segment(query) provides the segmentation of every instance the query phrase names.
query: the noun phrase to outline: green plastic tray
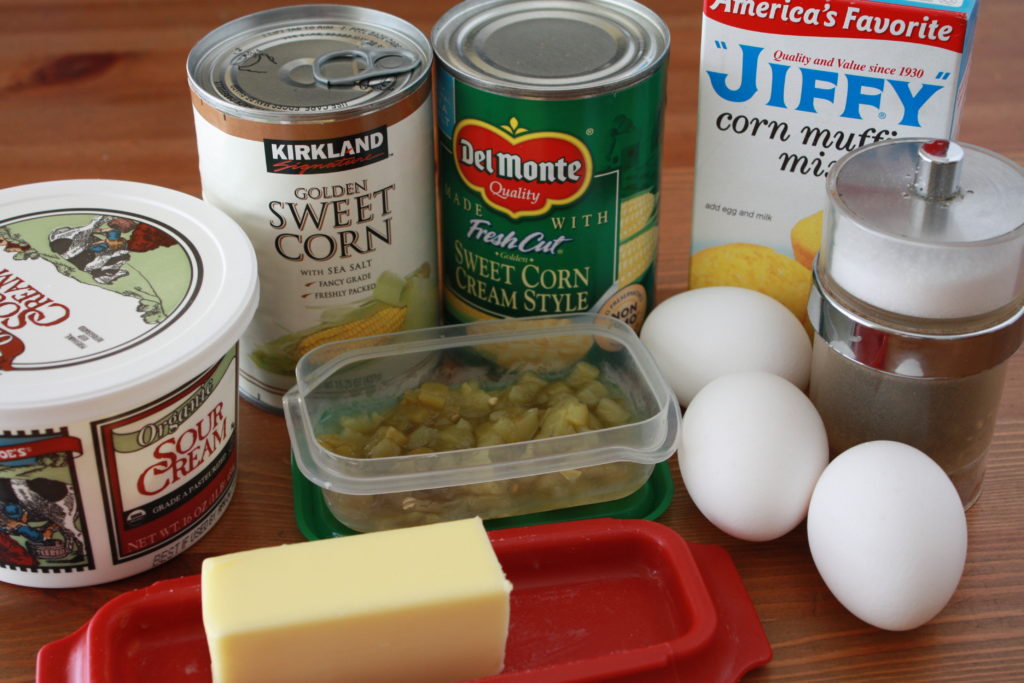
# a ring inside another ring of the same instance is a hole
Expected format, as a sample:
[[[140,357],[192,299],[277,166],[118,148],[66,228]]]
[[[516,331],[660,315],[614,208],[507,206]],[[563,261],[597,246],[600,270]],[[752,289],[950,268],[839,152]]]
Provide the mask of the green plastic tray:
[[[596,518],[644,519],[653,520],[662,515],[671,502],[674,492],[674,486],[668,464],[664,462],[656,464],[647,482],[638,490],[626,497],[607,502],[484,521],[487,529],[494,529]],[[295,515],[300,532],[309,540],[313,540],[359,533],[340,523],[332,514],[323,499],[320,489],[305,478],[292,458],[292,473]]]

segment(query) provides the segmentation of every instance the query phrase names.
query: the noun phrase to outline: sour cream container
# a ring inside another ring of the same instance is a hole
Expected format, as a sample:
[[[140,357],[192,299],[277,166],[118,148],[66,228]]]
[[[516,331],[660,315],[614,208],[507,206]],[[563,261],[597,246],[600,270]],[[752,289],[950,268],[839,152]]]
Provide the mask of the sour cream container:
[[[256,260],[251,244],[237,224],[217,208],[177,191],[138,183],[106,180],[67,180],[0,189],[0,580],[33,587],[58,588],[97,584],[131,576],[171,559],[202,537],[222,515],[232,495],[236,477],[237,343],[257,304]]]

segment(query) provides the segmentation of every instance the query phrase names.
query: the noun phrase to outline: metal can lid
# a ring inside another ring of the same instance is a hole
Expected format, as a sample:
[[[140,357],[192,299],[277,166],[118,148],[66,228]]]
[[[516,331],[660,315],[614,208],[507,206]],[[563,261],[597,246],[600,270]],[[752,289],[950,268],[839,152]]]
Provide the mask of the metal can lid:
[[[242,119],[270,122],[298,122],[351,117],[387,107],[419,88],[429,77],[433,56],[427,39],[415,26],[390,14],[371,9],[339,5],[301,5],[268,10],[244,16],[224,24],[203,37],[190,52],[186,65],[192,91],[216,109]]]
[[[668,54],[670,38],[668,27],[655,12],[632,0],[467,0],[446,12],[433,28],[431,39],[437,58],[460,78],[480,88],[511,95],[552,99],[584,96],[619,90],[643,79],[663,64]]]
[[[64,180],[0,189],[0,413],[3,429],[32,429],[96,418],[97,409],[111,415],[154,399],[207,370],[231,349],[255,313],[258,286],[255,252],[241,228],[223,212],[193,196],[165,188],[134,182],[107,180]]]

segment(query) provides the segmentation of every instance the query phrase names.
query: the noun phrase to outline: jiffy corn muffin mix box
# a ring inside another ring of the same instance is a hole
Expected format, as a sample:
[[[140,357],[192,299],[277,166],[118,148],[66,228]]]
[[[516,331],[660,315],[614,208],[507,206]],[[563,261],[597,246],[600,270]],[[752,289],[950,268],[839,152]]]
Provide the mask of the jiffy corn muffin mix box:
[[[805,323],[812,262],[820,244],[822,211],[826,201],[825,178],[832,164],[848,152],[872,142],[900,137],[954,137],[963,96],[978,0],[883,1],[861,0],[704,0],[690,275],[690,288],[717,285],[741,286],[764,292],[781,301]]]

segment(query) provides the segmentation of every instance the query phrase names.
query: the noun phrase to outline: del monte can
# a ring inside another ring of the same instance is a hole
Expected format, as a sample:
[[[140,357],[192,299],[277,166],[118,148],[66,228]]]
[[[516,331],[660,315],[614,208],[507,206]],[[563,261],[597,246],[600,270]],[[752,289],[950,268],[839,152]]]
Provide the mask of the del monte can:
[[[638,329],[652,303],[658,226],[660,153],[669,31],[661,19],[646,7],[628,0],[561,0],[557,2],[470,0],[450,9],[433,28],[432,41],[437,59],[437,116],[446,320],[458,321],[592,311],[618,317]]]
[[[254,320],[241,340],[241,391],[248,398],[271,409],[280,409],[283,393],[295,383],[294,364],[306,351],[329,341],[436,325],[440,316],[437,283],[431,88],[431,48],[425,36],[411,24],[381,11],[341,5],[299,5],[260,12],[231,21],[202,38],[189,55],[188,72],[192,92],[204,198],[234,217],[249,235],[257,254],[263,298]]]

